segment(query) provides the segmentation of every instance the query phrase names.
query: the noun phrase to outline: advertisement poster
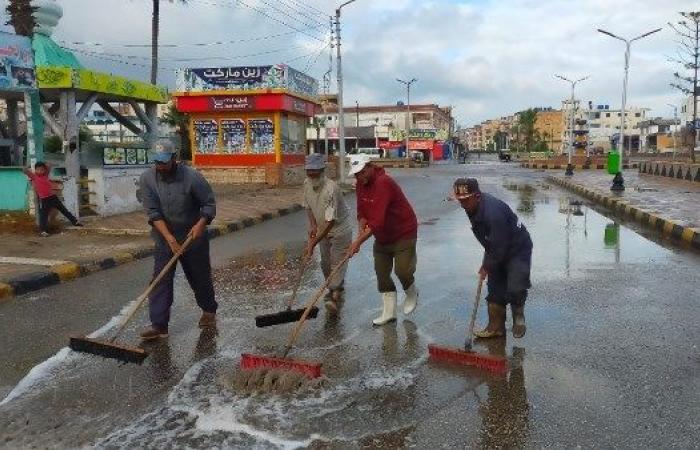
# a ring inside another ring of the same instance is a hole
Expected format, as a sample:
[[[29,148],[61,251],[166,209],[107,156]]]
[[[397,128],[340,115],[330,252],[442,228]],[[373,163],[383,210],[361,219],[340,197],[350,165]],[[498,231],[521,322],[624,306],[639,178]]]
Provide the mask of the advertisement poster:
[[[245,121],[241,119],[226,119],[221,121],[222,138],[224,150],[227,153],[233,154],[238,153],[243,153],[245,149],[246,133]]]
[[[197,153],[213,153],[216,151],[218,138],[218,122],[215,120],[193,120],[195,139],[195,146]]]
[[[122,148],[112,148],[108,147],[103,149],[103,162],[105,166],[112,165],[126,165],[127,162],[126,157],[126,149]]]
[[[8,33],[0,32],[0,90],[13,90],[13,91],[30,89],[36,87],[35,74],[32,49],[30,39],[22,36],[18,36]]]
[[[147,150],[145,149],[137,149],[137,164],[142,165],[148,164],[149,163],[148,159]]]
[[[254,153],[270,153],[274,152],[274,124],[272,120],[268,119],[253,119],[248,121],[251,135],[251,151]]]

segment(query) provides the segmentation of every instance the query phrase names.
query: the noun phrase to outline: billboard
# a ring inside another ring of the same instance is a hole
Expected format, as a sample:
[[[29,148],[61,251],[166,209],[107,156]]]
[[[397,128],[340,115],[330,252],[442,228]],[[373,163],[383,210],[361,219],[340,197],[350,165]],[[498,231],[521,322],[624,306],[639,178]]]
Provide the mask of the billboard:
[[[36,88],[35,72],[31,42],[29,38],[12,34],[0,32],[0,91],[4,90],[9,91],[21,91]]]
[[[300,94],[311,96],[318,96],[318,84],[317,80],[284,64],[260,66],[223,67],[203,68],[192,68],[180,69],[176,71],[176,91],[181,92],[203,92],[210,91],[243,90],[285,89]]]

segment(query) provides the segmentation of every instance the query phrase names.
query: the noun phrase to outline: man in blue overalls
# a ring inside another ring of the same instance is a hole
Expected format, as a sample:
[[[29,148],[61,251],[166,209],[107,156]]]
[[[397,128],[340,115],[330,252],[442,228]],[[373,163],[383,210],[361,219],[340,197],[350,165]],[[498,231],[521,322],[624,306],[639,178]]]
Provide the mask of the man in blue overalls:
[[[506,305],[510,304],[513,318],[513,336],[517,338],[524,336],[526,329],[524,313],[524,306],[527,295],[527,290],[531,287],[530,276],[532,253],[532,241],[526,228],[506,203],[487,193],[481,193],[477,180],[472,178],[459,178],[454,183],[455,197],[466,211],[472,226],[472,231],[485,250],[482,266],[479,271],[480,276],[487,279],[488,291],[487,298],[489,322],[484,330],[475,332],[475,337],[488,338],[502,337],[505,333]]]

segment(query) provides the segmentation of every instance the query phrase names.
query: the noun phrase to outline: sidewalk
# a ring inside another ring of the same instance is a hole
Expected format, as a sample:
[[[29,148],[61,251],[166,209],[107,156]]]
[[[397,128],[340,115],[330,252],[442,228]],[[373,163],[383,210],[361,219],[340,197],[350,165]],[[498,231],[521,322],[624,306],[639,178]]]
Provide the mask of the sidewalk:
[[[42,288],[94,272],[107,269],[123,263],[146,257],[152,254],[152,241],[149,234],[150,228],[142,211],[103,218],[84,218],[85,227],[81,229],[70,228],[46,238],[38,237],[35,230],[19,227],[13,232],[0,232],[0,239],[3,243],[0,253],[0,300]],[[217,217],[209,228],[210,237],[220,236],[300,209],[302,195],[300,187],[282,187],[223,185],[213,185],[217,201]]]
[[[700,185],[692,182],[643,174],[633,171],[624,172],[625,185],[626,191],[619,193],[610,192],[612,176],[604,172],[587,171],[585,172],[575,172],[573,177],[567,177],[561,174],[547,176],[550,181],[570,189],[639,223],[646,228],[656,231],[659,235],[677,240],[699,251],[700,249]]]

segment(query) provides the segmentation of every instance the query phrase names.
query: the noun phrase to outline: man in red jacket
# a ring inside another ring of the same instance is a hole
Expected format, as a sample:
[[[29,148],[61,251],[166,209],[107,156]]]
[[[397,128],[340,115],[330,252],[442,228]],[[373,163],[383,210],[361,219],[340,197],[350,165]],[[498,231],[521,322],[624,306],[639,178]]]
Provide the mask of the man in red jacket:
[[[417,220],[413,209],[398,184],[386,174],[383,168],[374,166],[365,154],[351,162],[350,176],[356,177],[357,214],[359,225],[359,236],[350,246],[349,253],[352,257],[358,252],[362,244],[371,236],[375,237],[373,252],[379,292],[383,299],[383,311],[381,316],[373,320],[373,325],[383,325],[396,319],[397,291],[391,276],[392,266],[404,290],[405,296],[403,309],[405,314],[410,314],[415,310],[419,294],[414,282],[417,259],[416,249],[417,235]]]

